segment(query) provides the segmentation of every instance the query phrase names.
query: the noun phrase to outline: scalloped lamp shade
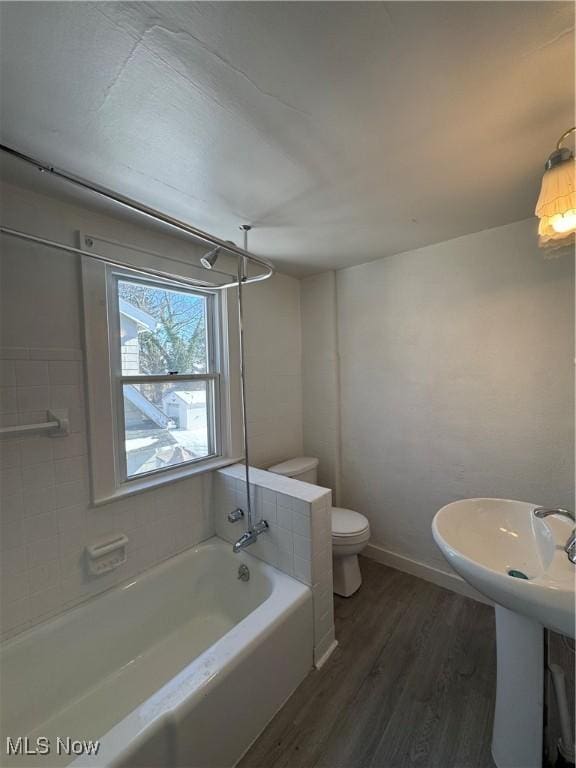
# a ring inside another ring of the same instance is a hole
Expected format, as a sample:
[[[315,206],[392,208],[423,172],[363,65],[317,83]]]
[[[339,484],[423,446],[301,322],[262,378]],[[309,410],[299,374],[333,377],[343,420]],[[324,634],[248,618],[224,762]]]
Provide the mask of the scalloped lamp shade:
[[[576,223],[576,189],[575,178],[576,168],[574,158],[570,158],[547,170],[543,176],[541,189],[535,211],[540,220],[538,232],[540,247],[553,249],[575,243]]]

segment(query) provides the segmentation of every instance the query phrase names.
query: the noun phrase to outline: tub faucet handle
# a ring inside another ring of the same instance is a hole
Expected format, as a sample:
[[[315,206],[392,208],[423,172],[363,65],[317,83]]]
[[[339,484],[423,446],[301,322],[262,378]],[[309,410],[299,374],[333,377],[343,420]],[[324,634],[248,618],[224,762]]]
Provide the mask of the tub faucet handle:
[[[236,508],[236,509],[228,513],[227,518],[229,523],[234,523],[239,521],[244,518],[244,511],[240,508]]]

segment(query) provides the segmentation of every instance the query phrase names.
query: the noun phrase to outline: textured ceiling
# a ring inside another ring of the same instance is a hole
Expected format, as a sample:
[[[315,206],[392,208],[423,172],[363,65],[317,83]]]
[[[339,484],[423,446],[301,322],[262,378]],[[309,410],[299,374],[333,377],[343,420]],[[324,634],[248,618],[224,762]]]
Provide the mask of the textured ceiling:
[[[274,260],[283,271],[302,274],[359,263],[533,215],[543,163],[560,133],[574,123],[574,5],[554,2],[335,2],[97,3],[18,2],[1,4],[1,141],[175,215],[226,239],[238,239],[238,223],[252,222],[251,249]]]

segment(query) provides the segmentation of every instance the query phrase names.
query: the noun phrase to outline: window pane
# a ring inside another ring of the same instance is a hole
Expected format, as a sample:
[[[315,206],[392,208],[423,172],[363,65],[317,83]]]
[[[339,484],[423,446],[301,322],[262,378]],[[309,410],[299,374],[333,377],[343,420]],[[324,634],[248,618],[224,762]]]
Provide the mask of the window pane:
[[[186,291],[179,291],[127,280],[118,280],[118,305],[120,321],[120,335],[122,376],[145,375],[158,375],[174,372],[182,374],[207,372],[207,297]]]
[[[127,473],[128,477],[188,462],[214,454],[211,440],[212,428],[208,414],[212,412],[211,403],[211,383],[204,381],[190,382],[161,382],[123,385],[123,392],[125,423],[125,442]]]

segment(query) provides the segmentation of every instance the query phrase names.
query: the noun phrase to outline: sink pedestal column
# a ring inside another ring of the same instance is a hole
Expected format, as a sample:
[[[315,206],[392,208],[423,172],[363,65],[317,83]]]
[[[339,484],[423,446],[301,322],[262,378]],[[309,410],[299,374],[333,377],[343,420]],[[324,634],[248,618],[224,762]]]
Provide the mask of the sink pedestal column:
[[[492,755],[498,768],[542,768],[543,722],[543,685],[544,681],[543,628],[538,622],[496,605],[497,663],[497,689],[492,744]]]

